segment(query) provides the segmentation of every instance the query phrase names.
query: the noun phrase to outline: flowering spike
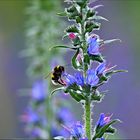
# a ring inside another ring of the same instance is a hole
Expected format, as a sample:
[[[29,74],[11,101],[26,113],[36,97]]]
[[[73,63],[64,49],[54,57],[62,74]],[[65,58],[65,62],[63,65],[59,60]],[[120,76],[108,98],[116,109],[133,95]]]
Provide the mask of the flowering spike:
[[[97,21],[104,20],[108,21],[107,19],[101,16],[97,15],[99,13],[95,10],[104,5],[98,5],[91,8],[89,6],[89,0],[71,0],[67,3],[70,3],[70,7],[65,9],[66,14],[69,21],[73,21],[71,25],[66,28],[65,33],[70,39],[75,49],[72,49],[75,51],[72,57],[71,61],[73,67],[76,71],[74,75],[66,73],[61,77],[61,81],[62,79],[66,85],[62,85],[65,93],[70,94],[73,99],[78,102],[81,102],[84,107],[84,127],[79,123],[77,123],[71,127],[66,129],[71,133],[71,138],[79,140],[94,140],[98,139],[103,140],[105,133],[114,133],[116,129],[112,128],[112,124],[118,122],[118,120],[111,120],[111,116],[106,116],[104,113],[100,114],[99,120],[94,128],[96,134],[92,134],[93,130],[91,122],[92,115],[91,110],[92,112],[92,102],[96,101],[100,103],[105,95],[101,93],[98,89],[103,84],[107,83],[112,74],[123,71],[119,70],[113,70],[114,66],[110,68],[107,67],[107,63],[102,54],[101,49],[102,45],[111,43],[119,39],[105,40],[101,39],[98,35],[91,33],[95,30],[99,30],[101,24]],[[99,63],[96,69],[93,69],[92,66],[95,61]]]

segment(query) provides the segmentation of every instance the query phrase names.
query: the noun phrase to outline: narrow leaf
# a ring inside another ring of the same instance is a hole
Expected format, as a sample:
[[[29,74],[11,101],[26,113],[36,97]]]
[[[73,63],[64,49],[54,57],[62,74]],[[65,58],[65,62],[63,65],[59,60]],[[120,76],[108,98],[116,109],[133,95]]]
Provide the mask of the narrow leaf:
[[[76,46],[81,44],[80,39],[78,36],[74,39],[73,40],[73,45]]]
[[[116,129],[112,127],[109,127],[108,130],[107,128],[105,133],[113,133],[111,134],[115,133]]]
[[[64,17],[68,16],[67,15],[67,13],[65,12],[60,12],[62,13],[57,13],[57,15]]]
[[[65,31],[69,33],[69,32],[78,33],[79,33],[79,32],[78,28],[74,25],[70,25],[72,26],[67,27]]]
[[[109,21],[109,20],[101,16],[95,16],[95,19],[98,20],[102,20]]]
[[[99,55],[90,55],[89,58],[94,61],[97,61],[101,63],[104,61],[103,56]]]
[[[109,123],[101,128],[100,129],[97,134],[96,133],[92,140],[95,140],[97,138],[101,138],[109,127],[113,124],[118,122],[122,122],[118,119],[114,120],[113,120]]]
[[[69,36],[66,34],[62,37],[62,40],[66,38],[67,37]]]
[[[113,120],[109,123],[103,127],[102,127],[100,131],[103,133],[113,124],[117,123],[118,122],[122,122],[118,119],[114,119],[116,120]]]
[[[71,47],[63,45],[59,45],[49,48],[50,52],[52,49],[62,48],[67,49],[68,48],[69,49],[76,50],[78,48],[76,47]]]
[[[78,103],[79,102],[82,100],[78,97],[77,97],[76,93],[72,92],[70,92],[70,94],[74,100],[75,99]]]
[[[57,88],[52,91],[50,95],[51,97],[55,92],[66,89],[63,87],[59,87],[61,88]]]
[[[71,61],[72,61],[72,64],[75,69],[78,69],[79,67],[76,61],[77,55],[78,55],[80,50],[78,48],[77,50]]]
[[[69,92],[73,99],[74,99],[78,102],[80,102],[82,100],[86,100],[86,98],[82,93],[78,93],[78,91],[73,90],[69,90]]]
[[[94,10],[100,7],[103,7],[105,5],[97,5],[93,7]]]
[[[103,99],[104,95],[102,94],[96,95],[98,94],[92,94],[91,99],[91,100],[99,102]]]
[[[110,71],[105,74],[106,77],[108,77],[112,75],[113,74],[115,74],[121,72],[129,72],[126,70],[112,70],[114,71]]]

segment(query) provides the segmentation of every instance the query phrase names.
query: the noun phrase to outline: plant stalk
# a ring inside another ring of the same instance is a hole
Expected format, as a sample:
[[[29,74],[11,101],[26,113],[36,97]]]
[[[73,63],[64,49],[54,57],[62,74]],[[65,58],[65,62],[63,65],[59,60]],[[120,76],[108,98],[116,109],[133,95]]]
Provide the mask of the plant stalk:
[[[91,103],[88,98],[85,102],[84,107],[84,122],[85,134],[88,139],[89,140],[91,140]],[[81,36],[83,43],[82,49],[83,47],[83,53],[85,57],[86,45],[85,30],[84,25],[85,19],[83,19],[81,25]],[[83,60],[83,67],[84,77],[86,77],[86,73],[87,69],[86,66],[86,64]],[[81,9],[81,13],[83,16],[84,17],[82,10],[82,7]]]
[[[85,123],[85,127],[86,135],[88,138],[88,140],[91,140],[91,104],[89,100],[86,100],[85,103],[84,109],[85,113],[84,111]]]

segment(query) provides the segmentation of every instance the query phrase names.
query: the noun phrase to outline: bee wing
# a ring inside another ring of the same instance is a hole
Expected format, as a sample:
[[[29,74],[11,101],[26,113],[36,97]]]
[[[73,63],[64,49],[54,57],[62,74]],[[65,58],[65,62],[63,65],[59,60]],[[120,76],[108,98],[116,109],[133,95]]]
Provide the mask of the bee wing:
[[[45,78],[43,79],[46,79],[50,76],[52,72],[50,72],[50,73],[46,75],[45,73],[43,77]]]

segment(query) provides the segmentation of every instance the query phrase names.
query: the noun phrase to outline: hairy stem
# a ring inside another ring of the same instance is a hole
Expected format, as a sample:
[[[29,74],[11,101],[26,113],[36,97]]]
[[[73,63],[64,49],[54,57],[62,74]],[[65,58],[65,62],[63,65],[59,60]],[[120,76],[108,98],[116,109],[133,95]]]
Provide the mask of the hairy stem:
[[[87,138],[88,136],[88,140],[91,140],[91,103],[88,98],[85,102],[84,107],[84,120],[85,134]],[[85,58],[86,50],[86,46],[87,48],[86,44],[85,29],[84,25],[85,21],[85,17],[83,13],[82,8],[81,9],[82,19],[83,17],[81,24],[81,37],[83,44],[82,43],[83,53],[83,54]],[[83,67],[84,77],[86,77],[87,65],[85,62],[85,59],[83,62]]]
[[[84,109],[85,113],[84,111],[85,123],[85,127],[86,135],[88,138],[88,140],[91,140],[91,108],[90,104],[91,104],[89,100],[86,100],[85,103]]]

